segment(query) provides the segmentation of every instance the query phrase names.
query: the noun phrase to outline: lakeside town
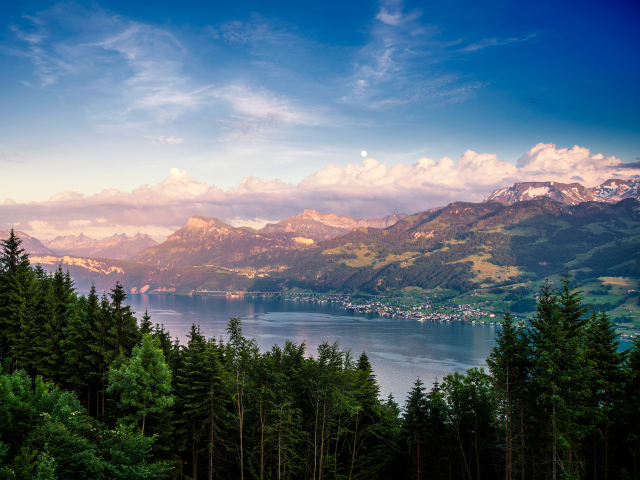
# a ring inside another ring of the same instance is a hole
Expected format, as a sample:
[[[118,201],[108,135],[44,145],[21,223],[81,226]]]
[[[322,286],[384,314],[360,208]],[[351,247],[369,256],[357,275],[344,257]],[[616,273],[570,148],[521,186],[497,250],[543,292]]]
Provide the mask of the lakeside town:
[[[231,294],[231,296],[247,296],[267,298],[278,298],[286,301],[299,302],[306,302],[318,304],[332,304],[351,313],[358,315],[387,317],[401,319],[411,319],[421,321],[454,322],[484,325],[494,325],[499,323],[510,302],[497,299],[480,300],[476,302],[466,303],[448,298],[439,298],[436,293],[433,297],[426,296],[419,298],[408,296],[355,295],[341,294],[251,292],[253,293]],[[640,332],[617,325],[617,332],[622,339],[631,339],[640,336]],[[525,320],[528,316],[521,314],[511,313],[517,320]]]

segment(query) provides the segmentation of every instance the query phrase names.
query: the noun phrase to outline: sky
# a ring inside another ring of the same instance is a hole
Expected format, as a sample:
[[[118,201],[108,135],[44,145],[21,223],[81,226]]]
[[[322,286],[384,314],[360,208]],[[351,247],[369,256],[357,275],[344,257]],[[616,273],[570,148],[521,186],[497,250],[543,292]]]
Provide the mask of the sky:
[[[42,239],[82,232],[97,239],[117,233],[148,233],[159,241],[197,214],[255,227],[299,213],[306,208],[361,217],[417,212],[457,200],[480,201],[492,191],[520,181],[562,181],[594,186],[609,178],[640,179],[640,7],[633,1],[580,2],[483,0],[401,2],[259,1],[48,2],[18,1],[4,3],[0,15],[0,229],[12,227]]]

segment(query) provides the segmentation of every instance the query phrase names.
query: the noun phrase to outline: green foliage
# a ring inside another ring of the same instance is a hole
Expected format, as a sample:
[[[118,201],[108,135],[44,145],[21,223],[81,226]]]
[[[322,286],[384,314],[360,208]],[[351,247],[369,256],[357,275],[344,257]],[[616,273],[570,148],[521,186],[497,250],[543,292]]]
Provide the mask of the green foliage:
[[[136,423],[142,422],[141,433],[144,437],[145,421],[148,414],[159,413],[173,405],[173,399],[170,394],[171,388],[171,373],[164,359],[159,340],[154,338],[150,334],[143,335],[141,344],[133,349],[132,357],[123,359],[119,368],[112,368],[109,373],[109,383],[108,392],[116,398],[117,406],[123,422]]]
[[[37,461],[37,465],[35,473],[31,480],[57,480],[57,477],[55,473],[56,465],[55,458],[46,452],[39,453]]]
[[[586,310],[581,293],[566,273],[555,290],[549,283],[540,290],[533,317],[519,324],[507,312],[497,332],[496,344],[487,360],[489,372],[476,368],[448,375],[427,390],[418,378],[401,411],[394,398],[381,399],[379,385],[366,352],[355,358],[337,342],[319,344],[316,357],[306,355],[306,346],[288,342],[261,353],[254,339],[245,338],[240,319],[229,319],[226,342],[207,339],[194,324],[184,347],[161,326],[153,327],[146,311],[139,330],[120,283],[100,299],[93,287],[88,297],[76,295],[70,276],[59,268],[52,274],[30,266],[14,235],[4,243],[0,258],[0,318],[3,364],[0,382],[0,479],[154,479],[158,478],[359,479],[410,478],[424,479],[519,478],[595,479],[600,478],[640,478],[640,339],[622,354],[613,323],[606,313]],[[417,260],[412,268],[384,267],[352,282],[355,289],[383,275],[413,275],[427,282],[467,282],[446,265],[493,242],[497,263],[508,264],[522,253],[514,240],[500,233],[468,230],[468,225],[496,226],[511,214],[539,229],[551,243],[577,242],[562,227],[529,215],[531,208],[458,204],[456,215],[451,209],[415,217],[393,229],[373,233],[381,242],[380,256],[399,251],[394,243],[410,237],[414,228],[432,228],[434,241],[412,239],[408,244],[436,260]],[[546,200],[534,204],[544,213],[558,207]],[[583,213],[577,209],[567,223],[579,227]],[[367,231],[351,233],[352,240],[368,241]],[[333,278],[348,274],[350,268],[340,264]],[[452,235],[466,243],[442,247]],[[525,288],[510,293],[517,303],[527,292]],[[596,237],[579,240],[586,245]]]

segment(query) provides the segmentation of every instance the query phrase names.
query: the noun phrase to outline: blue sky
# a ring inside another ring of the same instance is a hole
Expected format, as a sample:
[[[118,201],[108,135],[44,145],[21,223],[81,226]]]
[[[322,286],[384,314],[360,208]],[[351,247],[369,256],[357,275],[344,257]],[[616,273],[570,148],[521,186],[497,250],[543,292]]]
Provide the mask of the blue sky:
[[[246,177],[298,186],[333,164],[343,169],[363,163],[362,150],[389,169],[396,165],[416,165],[419,159],[457,158],[469,150],[515,165],[537,143],[552,144],[558,150],[576,145],[617,161],[637,162],[640,155],[640,49],[639,8],[631,2],[520,2],[516,1],[432,2],[178,2],[160,1],[148,2],[66,2],[18,1],[5,4],[0,15],[0,148],[0,188],[10,203],[43,202],[65,190],[88,198],[105,190],[131,192],[141,186],[181,180],[181,187],[167,186],[162,198],[193,198],[203,185],[226,192],[247,184]],[[278,215],[275,211],[228,212],[212,201],[200,199],[199,205],[209,202],[208,214],[258,221]],[[482,184],[490,187],[524,177],[485,168]],[[606,177],[564,170],[556,179],[583,178],[587,184]],[[346,201],[332,205],[341,212],[366,215],[371,212]],[[20,217],[22,222],[43,221],[35,211]],[[431,196],[414,210],[450,198]],[[64,222],[86,220],[61,218],[55,229],[64,229]],[[455,179],[430,188],[452,188]],[[390,202],[389,211],[409,207]],[[11,214],[0,214],[0,220],[10,224]],[[101,222],[115,228],[121,220]],[[188,215],[188,206],[172,222]],[[469,190],[461,181],[459,195]],[[181,175],[168,175],[176,167]]]

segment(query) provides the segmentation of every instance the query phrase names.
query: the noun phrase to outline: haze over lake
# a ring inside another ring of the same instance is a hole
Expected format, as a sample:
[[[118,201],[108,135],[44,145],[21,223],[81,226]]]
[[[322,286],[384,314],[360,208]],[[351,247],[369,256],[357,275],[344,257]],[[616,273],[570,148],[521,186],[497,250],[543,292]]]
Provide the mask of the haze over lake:
[[[226,337],[225,330],[229,317],[241,317],[244,335],[249,338],[255,338],[261,350],[266,350],[277,344],[282,346],[287,339],[297,343],[306,342],[308,354],[316,355],[317,347],[324,341],[340,341],[340,347],[349,349],[356,358],[363,351],[367,352],[381,387],[381,395],[386,397],[390,392],[402,404],[417,377],[421,378],[428,388],[435,380],[455,371],[463,372],[473,366],[485,366],[485,361],[494,343],[495,325],[429,322],[381,317],[367,317],[350,314],[336,305],[262,298],[153,295],[130,295],[127,300],[140,318],[147,307],[153,323],[163,324],[173,336],[178,335],[182,344],[186,343],[186,336],[193,322],[198,325],[205,336]]]

